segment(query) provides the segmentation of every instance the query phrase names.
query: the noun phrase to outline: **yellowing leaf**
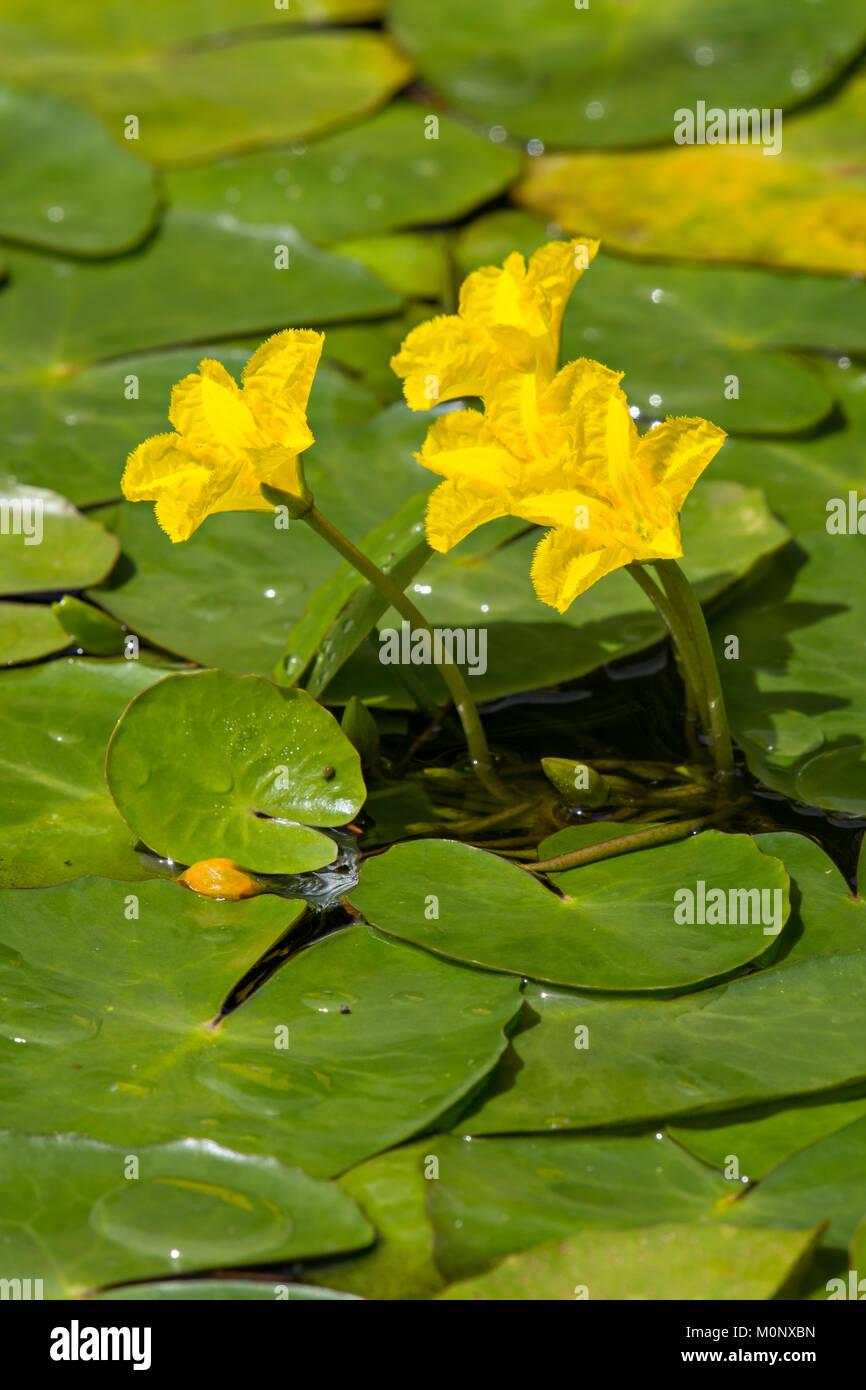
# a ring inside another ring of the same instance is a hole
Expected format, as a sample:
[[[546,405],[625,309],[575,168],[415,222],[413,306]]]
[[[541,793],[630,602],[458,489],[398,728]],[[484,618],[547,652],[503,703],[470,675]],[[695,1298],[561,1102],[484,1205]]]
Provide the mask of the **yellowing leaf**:
[[[781,152],[767,156],[760,144],[683,145],[661,150],[616,154],[563,154],[534,160],[517,192],[518,201],[547,219],[555,219],[565,230],[602,237],[605,247],[643,256],[754,262],[815,271],[857,272],[866,264],[866,167],[861,154],[866,113],[866,78],[850,82],[838,99],[821,108],[784,119]]]

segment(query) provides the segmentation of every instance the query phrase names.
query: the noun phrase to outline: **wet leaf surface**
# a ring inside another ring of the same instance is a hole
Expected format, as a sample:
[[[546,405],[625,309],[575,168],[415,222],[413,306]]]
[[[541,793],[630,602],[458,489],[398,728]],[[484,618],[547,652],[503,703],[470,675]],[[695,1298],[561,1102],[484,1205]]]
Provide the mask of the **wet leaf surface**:
[[[683,921],[681,890],[697,894],[721,893],[727,920],[731,894],[747,885],[778,904],[778,925],[770,925],[769,932],[781,932],[786,911],[787,879],[782,863],[759,853],[750,837],[708,831],[701,837],[551,875],[556,892],[535,881],[528,872],[480,849],[450,841],[424,841],[399,845],[365,864],[360,884],[349,895],[353,904],[375,927],[450,959],[555,984],[610,991],[685,990],[766,955],[774,940],[755,913],[746,912],[747,922],[733,925],[699,921],[700,908],[693,909],[691,925]],[[570,845],[566,830],[556,852],[568,852]]]
[[[5,1217],[0,1218],[0,1256],[5,1270],[42,1269],[44,1299],[74,1298],[103,1284],[167,1274],[179,1274],[230,1261],[241,1265],[358,1248],[368,1243],[373,1232],[351,1200],[334,1184],[314,1180],[297,1168],[286,1168],[271,1158],[235,1153],[207,1140],[183,1140],[131,1153],[75,1135],[35,1135],[0,1133],[0,1194]]]
[[[139,1145],[168,1142],[180,1133],[250,1154],[271,1155],[316,1176],[330,1176],[432,1125],[478,1086],[505,1049],[504,1027],[519,1008],[518,983],[501,977],[477,975],[353,927],[326,937],[301,953],[218,1027],[209,1026],[229,990],[298,915],[303,904],[268,895],[233,904],[204,899],[172,882],[156,881],[130,886],[93,879],[36,893],[5,893],[0,934],[0,991],[7,999],[0,1024],[0,1066],[11,1088],[3,1118],[12,1129],[72,1131],[137,1152]]]
[[[331,714],[300,689],[283,691],[261,677],[238,677],[218,670],[168,676],[133,699],[114,731],[106,755],[106,780],[117,808],[135,834],[157,855],[185,864],[225,857],[254,872],[290,874],[323,867],[336,857],[337,843],[314,828],[345,825],[364,803],[365,791],[358,755]]]

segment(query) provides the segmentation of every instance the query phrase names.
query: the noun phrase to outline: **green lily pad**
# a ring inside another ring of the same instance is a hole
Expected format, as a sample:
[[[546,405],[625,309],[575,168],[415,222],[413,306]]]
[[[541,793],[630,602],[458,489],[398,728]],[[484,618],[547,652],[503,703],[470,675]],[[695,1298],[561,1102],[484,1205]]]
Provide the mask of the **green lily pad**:
[[[237,4],[215,8],[185,4],[175,19],[166,4],[155,5],[152,21],[140,29],[114,0],[60,22],[4,11],[0,72],[21,83],[47,86],[96,112],[118,143],[127,143],[145,159],[166,164],[209,159],[232,150],[277,143],[327,130],[376,108],[404,84],[413,71],[407,59],[386,35],[363,30],[278,33],[286,12],[273,6],[263,11]],[[303,5],[289,20],[339,18],[337,7]],[[344,7],[348,18],[366,18],[374,7],[368,4]]]
[[[685,414],[706,416],[727,431],[751,434],[774,434],[804,429],[825,417],[832,408],[831,388],[817,365],[782,349],[814,348],[855,351],[865,349],[861,288],[843,280],[754,269],[652,264],[621,259],[601,252],[569,300],[563,323],[562,362],[588,356],[626,373],[625,385],[629,398],[649,420]],[[479,265],[499,263],[515,248],[528,255],[551,238],[544,223],[524,213],[510,211],[491,213],[466,229],[459,242],[460,267],[465,273]],[[753,475],[738,480],[754,485],[759,480]]]
[[[118,356],[195,340],[266,333],[292,325],[306,326],[396,312],[402,301],[354,260],[312,247],[285,224],[258,230],[253,237],[229,214],[210,218],[168,210],[158,233],[137,256],[101,265],[57,261],[20,252],[10,256],[12,283],[0,298],[0,325],[6,347],[1,360],[8,369],[91,363],[101,358]],[[287,268],[277,269],[275,261],[286,257],[278,248],[287,247]],[[119,402],[123,399],[123,378],[118,383]]]
[[[83,880],[70,886],[4,896],[1,933],[0,992],[17,1003],[3,1006],[0,1035],[28,1039],[24,1044],[0,1040],[0,1064],[14,1065],[14,1081],[5,1084],[4,1122],[17,1129],[77,1131],[136,1153],[138,1145],[165,1142],[181,1134],[248,1153],[271,1154],[316,1176],[330,1176],[427,1128],[476,1089],[505,1049],[504,1027],[520,1004],[515,981],[464,971],[354,926],[322,939],[297,956],[217,1027],[211,1025],[227,992],[296,916],[301,905],[268,895],[237,903],[207,901],[169,881],[153,880],[135,887],[138,919],[129,919],[129,887],[104,880]]]
[[[447,291],[450,270],[444,238],[436,233],[398,232],[394,233],[347,239],[335,243],[332,249],[339,254],[349,256],[359,261],[381,281],[403,297],[437,301],[443,299]]]
[[[854,748],[847,746],[823,753],[811,759],[801,768],[796,781],[796,792],[800,800],[827,810],[837,810],[857,817],[866,815],[866,747],[861,746]]]
[[[30,487],[8,479],[0,482],[0,512],[2,519],[0,530],[0,594],[48,592],[66,588],[74,589],[97,583],[111,571],[119,551],[118,541],[101,524],[82,515],[63,496],[45,489]]]
[[[452,1285],[435,1298],[450,1301],[576,1300],[763,1300],[772,1298],[811,1255],[823,1228],[802,1235],[774,1230],[752,1230],[747,1233],[732,1225],[657,1226],[631,1231],[579,1233],[506,1258],[490,1272]]]
[[[276,1282],[260,1279],[210,1279],[172,1280],[126,1286],[104,1292],[97,1296],[99,1301],[299,1301],[355,1300],[355,1295],[330,1289],[301,1284]]]
[[[507,1255],[578,1231],[643,1228],[651,1221],[663,1225],[701,1221],[710,1217],[729,1194],[729,1186],[718,1176],[661,1134],[626,1138],[610,1136],[581,1139],[539,1137],[468,1141],[435,1136],[428,1151],[439,1158],[439,1180],[430,1183],[429,1203],[436,1230],[436,1262],[449,1281],[471,1277]]]
[[[255,872],[290,874],[323,867],[337,856],[337,843],[311,827],[339,826],[350,820],[363,804],[365,793],[358,755],[332,715],[301,690],[282,690],[258,676],[240,677],[217,670],[168,676],[133,699],[113,733],[106,757],[106,778],[116,806],[135,834],[160,856],[186,864],[224,856]]]
[[[125,644],[125,631],[123,627],[91,603],[87,603],[73,596],[67,595],[52,605],[52,612],[68,639],[83,652],[97,656],[118,656],[123,653]]]
[[[103,774],[105,749],[114,726],[130,699],[164,673],[137,660],[91,661],[69,658],[6,674],[0,716],[0,762],[3,772],[4,795],[0,801],[0,824],[3,846],[0,856],[0,887],[31,887],[67,882],[84,874],[100,874],[132,881],[149,876],[133,849],[134,838],[116,810],[106,788]]]
[[[353,377],[375,393],[381,403],[385,404],[402,399],[401,383],[390,367],[390,362],[413,327],[431,317],[429,304],[409,304],[402,315],[365,322],[338,324],[328,329],[324,350],[324,359],[333,361],[351,373]]]
[[[866,701],[866,646],[851,636],[866,629],[866,596],[862,582],[863,554],[861,536],[815,532],[804,535],[777,557],[756,587],[747,590],[710,626],[717,652],[723,650],[727,636],[738,637],[738,658],[719,662],[731,728],[754,773],[769,786],[805,803],[859,815],[866,813],[866,772],[861,715]]]
[[[142,46],[179,45],[201,38],[207,33],[224,34],[249,27],[251,10],[247,0],[154,0],[130,22],[123,0],[94,0],[86,9],[36,10],[24,0],[5,0],[0,31],[4,52],[32,76],[43,66],[51,71],[71,61],[81,65],[101,52],[110,55],[140,53]],[[271,7],[256,13],[256,22],[275,34],[284,29],[302,25],[344,21],[350,23],[376,18],[382,12],[382,0],[293,0],[287,9]]]
[[[761,851],[782,860],[791,878],[791,918],[783,940],[781,965],[832,952],[866,948],[866,902],[849,891],[846,881],[832,860],[812,841],[802,835],[786,832],[775,832],[758,836],[755,841]]]
[[[388,19],[399,42],[416,58],[421,74],[444,98],[479,121],[499,124],[520,137],[534,137],[559,147],[649,144],[673,140],[675,110],[705,100],[707,107],[791,107],[825,85],[858,49],[863,37],[862,17],[853,0],[846,0],[834,10],[831,24],[820,8],[802,7],[795,14],[768,6],[738,10],[735,26],[725,0],[670,0],[626,13],[617,5],[564,6],[553,0],[537,0],[529,16],[522,0],[502,0],[494,27],[482,10],[469,10],[457,0],[446,0],[434,11],[420,0],[394,0]]]
[[[0,665],[8,666],[33,661],[64,649],[70,645],[70,638],[58,622],[51,608],[33,604],[0,602]]]
[[[75,1298],[95,1286],[230,1263],[244,1265],[357,1248],[369,1243],[374,1233],[353,1202],[334,1184],[315,1180],[297,1168],[285,1168],[272,1158],[235,1153],[206,1140],[184,1140],[135,1152],[123,1146],[113,1148],[74,1134],[54,1136],[0,1133],[0,1191],[5,1218],[0,1221],[0,1258],[5,1271],[45,1270],[42,1296],[50,1299]]]
[[[324,582],[335,569],[337,557],[303,522],[290,522],[288,529],[277,529],[271,516],[264,513],[221,514],[210,518],[186,543],[173,545],[156,521],[151,503],[125,504],[120,510],[116,526],[124,557],[106,587],[92,591],[90,596],[112,615],[152,643],[206,666],[270,675],[285,646],[287,634],[303,610],[311,589]]]
[[[544,219],[574,233],[601,237],[608,249],[632,256],[771,265],[813,273],[860,274],[864,262],[866,188],[860,156],[866,97],[866,80],[861,71],[839,87],[833,99],[785,116],[780,148],[768,160],[760,143],[695,144],[642,151],[610,151],[554,154],[533,161],[513,196]],[[765,105],[766,89],[754,106],[771,112],[770,139],[781,131],[771,111],[782,108],[781,100]],[[667,108],[668,140],[673,134],[674,112],[682,109],[673,98]],[[724,111],[738,110],[727,87]],[[792,76],[800,80],[808,71],[792,64]],[[811,9],[812,21],[824,24],[820,9]],[[646,64],[646,73],[655,82],[655,67]],[[771,16],[771,9],[761,9],[761,19]],[[699,69],[702,85],[708,69]]]
[[[603,861],[554,875],[555,893],[525,871],[486,851],[445,839],[400,844],[365,863],[360,884],[348,894],[353,905],[377,928],[450,959],[558,985],[612,991],[643,991],[691,987],[763,957],[787,918],[787,876],[781,862],[760,854],[750,837],[712,832],[623,858]],[[778,908],[777,919],[737,907],[736,892],[754,888],[761,903]],[[704,894],[722,898],[722,913],[700,909],[701,884]],[[701,917],[746,917],[739,925],[701,924]],[[691,895],[690,924],[682,891]]]
[[[129,151],[121,151],[97,120],[74,106],[47,93],[26,92],[3,86],[0,90],[0,237],[55,251],[91,256],[109,255],[136,245],[149,230],[157,210],[157,193],[152,172]]]
[[[848,500],[849,493],[862,487],[862,460],[866,439],[866,371],[844,355],[838,363],[821,360],[817,362],[838,405],[834,428],[809,438],[768,441],[729,439],[716,461],[718,474],[747,485],[759,484],[776,514],[797,534],[825,531],[829,517],[828,504],[832,498]]]
[[[748,1115],[744,1120],[717,1124],[679,1124],[669,1128],[669,1133],[679,1143],[702,1160],[720,1169],[733,1168],[733,1158],[742,1180],[756,1181],[762,1179],[782,1161],[826,1136],[846,1127],[854,1121],[866,1116],[866,1097],[854,1100],[791,1107],[765,1116]]]
[[[320,139],[313,144],[247,154],[198,168],[172,172],[166,182],[171,203],[207,216],[227,210],[247,224],[292,223],[301,235],[321,244],[435,222],[440,223],[460,217],[504,190],[519,172],[520,159],[512,150],[490,143],[463,124],[424,105],[400,101],[363,122]],[[435,139],[424,134],[433,129],[430,116],[437,122]]]
[[[378,1233],[375,1247],[356,1256],[328,1262],[324,1268],[310,1271],[307,1276],[313,1283],[343,1290],[367,1299],[404,1301],[428,1298],[442,1288],[445,1282],[434,1261],[434,1231],[426,1199],[432,1186],[434,1169],[430,1162],[431,1150],[437,1150],[443,1136],[435,1135],[374,1157],[339,1177],[339,1185],[356,1203]]]
[[[716,1111],[788,1097],[803,1097],[866,1080],[866,1043],[858,1026],[866,977],[866,951],[858,950],[811,958],[784,968],[770,969],[687,997],[664,1001],[607,1001],[531,986],[525,991],[532,1025],[513,1039],[515,1063],[501,1073],[498,1090],[461,1129],[474,1134],[589,1127]],[[577,1051],[575,1043],[586,1036],[589,1045]]]
[[[831,1222],[826,1238],[830,1245],[847,1245],[862,1221],[866,1201],[866,1118],[862,1118],[821,1139],[787,1159],[765,1177],[757,1187],[731,1208],[728,1220],[749,1227],[771,1225],[801,1230],[821,1221]]]
[[[167,430],[171,387],[197,368],[202,358],[218,358],[237,379],[253,350],[219,344],[175,349],[124,358],[74,371],[64,371],[60,357],[49,367],[37,366],[24,370],[12,365],[0,377],[0,428],[10,444],[10,466],[19,482],[56,489],[79,507],[117,500],[125,457],[144,439]],[[309,409],[317,437],[331,427],[358,423],[376,410],[376,399],[330,364],[320,364],[312,386]]]

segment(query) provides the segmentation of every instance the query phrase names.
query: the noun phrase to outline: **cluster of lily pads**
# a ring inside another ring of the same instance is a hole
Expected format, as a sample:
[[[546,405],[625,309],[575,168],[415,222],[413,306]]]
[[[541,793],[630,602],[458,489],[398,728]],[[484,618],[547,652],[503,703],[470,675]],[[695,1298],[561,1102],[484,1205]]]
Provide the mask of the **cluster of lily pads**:
[[[708,59],[725,6],[653,6],[608,60],[609,11],[540,4],[528,33],[517,0],[499,6],[496,29],[452,2],[325,0],[265,12],[225,0],[218,28],[192,0],[146,7],[128,41],[118,0],[72,15],[8,0],[0,15],[0,82],[0,198],[0,418],[8,476],[0,495],[0,763],[0,1279],[42,1279],[46,1298],[842,1298],[866,1271],[866,928],[856,860],[866,803],[863,535],[857,527],[866,418],[859,185],[847,167],[827,169],[826,149],[851,148],[866,88],[851,63],[862,36],[854,4],[807,9],[769,60],[758,10],[730,53]],[[678,702],[670,756],[624,754],[622,725],[558,732],[540,759],[494,741],[494,709],[636,664],[666,669]],[[772,188],[759,150],[659,148],[671,107],[717,90],[733,102],[791,108]],[[485,632],[485,671],[380,661],[381,638],[410,612],[441,629]],[[777,921],[677,920],[676,894],[702,883],[722,896],[753,890],[781,904]],[[571,520],[582,505],[604,519],[601,567]],[[633,583],[635,566],[682,557],[683,581]],[[624,445],[586,461],[594,409]],[[702,28],[693,53],[665,42],[671,23]],[[854,527],[827,524],[836,498]],[[737,770],[723,766],[728,724]],[[577,24],[593,41],[569,48]]]

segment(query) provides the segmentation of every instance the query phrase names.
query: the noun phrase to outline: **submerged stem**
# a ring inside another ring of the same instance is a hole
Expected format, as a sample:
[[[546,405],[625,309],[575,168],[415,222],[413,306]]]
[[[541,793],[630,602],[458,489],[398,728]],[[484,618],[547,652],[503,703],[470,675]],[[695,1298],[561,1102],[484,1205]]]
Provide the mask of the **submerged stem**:
[[[705,816],[649,828],[609,840],[526,866],[533,873],[567,869],[685,838],[708,825],[727,818],[744,802],[732,802],[720,809]]]

